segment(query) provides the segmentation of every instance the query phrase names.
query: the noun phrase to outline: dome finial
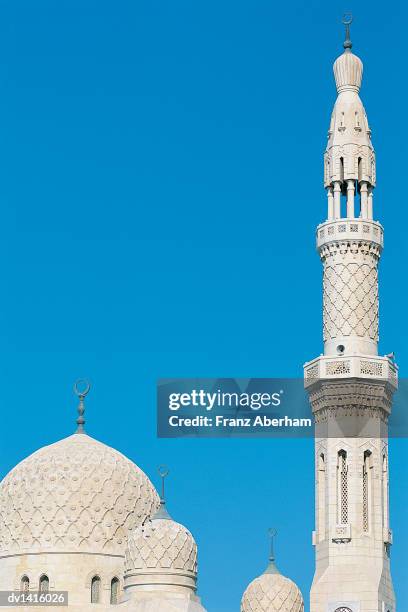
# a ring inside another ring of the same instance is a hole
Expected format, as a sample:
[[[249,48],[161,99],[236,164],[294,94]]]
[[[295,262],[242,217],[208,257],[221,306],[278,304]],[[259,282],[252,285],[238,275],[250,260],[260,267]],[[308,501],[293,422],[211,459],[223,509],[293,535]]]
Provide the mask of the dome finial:
[[[79,434],[85,433],[84,425],[85,425],[84,413],[85,411],[84,400],[90,390],[90,383],[85,379],[78,379],[74,385],[74,393],[78,396],[79,400],[78,411],[79,416],[76,422],[78,427],[77,428],[76,433]]]
[[[161,478],[162,482],[162,486],[160,502],[160,507],[157,511],[152,518],[152,520],[159,519],[171,520],[171,518],[167,511],[166,507],[165,494],[165,482],[170,472],[169,468],[163,464],[158,467],[158,473]]]
[[[270,539],[270,550],[269,563],[265,573],[272,574],[279,574],[279,570],[277,568],[275,564],[275,550],[274,552],[275,544],[275,539],[277,535],[277,530],[273,528],[268,528],[268,532]]]
[[[352,43],[350,37],[350,25],[352,24],[353,20],[353,16],[351,12],[348,12],[343,15],[342,22],[345,26],[345,40],[343,44],[344,47],[346,51],[350,51],[352,47]]]
[[[168,476],[170,472],[170,471],[167,466],[161,464],[158,468],[158,472],[162,480],[161,501],[162,504],[165,505],[165,481]]]

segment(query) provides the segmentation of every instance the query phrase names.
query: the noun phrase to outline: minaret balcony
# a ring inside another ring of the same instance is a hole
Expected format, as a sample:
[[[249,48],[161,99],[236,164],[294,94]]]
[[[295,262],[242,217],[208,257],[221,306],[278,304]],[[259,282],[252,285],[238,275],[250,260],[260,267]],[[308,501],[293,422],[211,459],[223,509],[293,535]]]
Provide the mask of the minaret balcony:
[[[309,362],[304,365],[304,382],[306,389],[320,380],[359,379],[384,381],[389,383],[394,390],[398,389],[398,366],[388,357],[384,357],[368,355],[362,355],[326,356],[322,355],[317,358]]]
[[[382,249],[383,245],[383,226],[378,222],[366,219],[356,218],[354,219],[344,218],[324,222],[318,226],[316,236],[318,249],[331,242],[362,241],[374,243]]]

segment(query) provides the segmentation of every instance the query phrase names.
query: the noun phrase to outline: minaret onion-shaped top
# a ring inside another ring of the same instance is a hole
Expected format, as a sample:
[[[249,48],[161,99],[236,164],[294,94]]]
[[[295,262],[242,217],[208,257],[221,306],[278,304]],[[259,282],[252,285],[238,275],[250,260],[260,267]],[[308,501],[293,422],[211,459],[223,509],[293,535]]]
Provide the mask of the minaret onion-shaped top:
[[[359,57],[358,57],[351,52],[352,43],[350,39],[350,26],[352,22],[352,18],[351,14],[346,14],[343,18],[343,22],[346,27],[346,36],[343,45],[345,49],[344,53],[335,61],[333,69],[338,93],[349,90],[354,91],[358,93],[361,86],[363,71],[363,64]]]

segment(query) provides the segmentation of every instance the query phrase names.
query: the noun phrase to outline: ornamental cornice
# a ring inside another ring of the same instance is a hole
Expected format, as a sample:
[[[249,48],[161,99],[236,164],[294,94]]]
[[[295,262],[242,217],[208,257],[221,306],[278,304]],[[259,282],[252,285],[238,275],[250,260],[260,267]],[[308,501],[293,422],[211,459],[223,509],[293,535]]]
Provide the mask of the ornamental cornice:
[[[364,256],[369,256],[376,262],[378,261],[381,255],[382,249],[380,245],[373,242],[356,240],[337,240],[339,239],[324,243],[319,248],[319,252],[322,262],[325,262],[328,258],[337,256],[338,255],[345,255],[349,254],[354,255],[360,254]]]
[[[382,422],[386,424],[392,408],[393,387],[386,381],[349,380],[339,381],[318,381],[308,389],[311,406],[317,422],[325,421],[330,414],[337,417],[361,417],[380,418]]]

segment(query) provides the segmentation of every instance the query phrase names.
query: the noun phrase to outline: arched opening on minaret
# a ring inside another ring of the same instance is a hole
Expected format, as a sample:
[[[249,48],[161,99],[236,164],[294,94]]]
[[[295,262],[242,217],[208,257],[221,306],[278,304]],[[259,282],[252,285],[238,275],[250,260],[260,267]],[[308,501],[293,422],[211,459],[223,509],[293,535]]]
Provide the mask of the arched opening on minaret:
[[[361,157],[358,157],[357,164],[357,177],[355,188],[355,193],[360,195],[359,203],[359,207],[358,214],[355,215],[365,219],[367,216],[367,208],[366,203],[364,200],[365,196],[361,189],[362,185],[363,173],[363,161]],[[363,191],[364,193],[364,188]]]
[[[338,453],[337,476],[337,520],[339,524],[348,524],[348,473],[347,452],[341,449]]]
[[[358,157],[358,182],[360,183],[362,179],[363,173],[362,158],[360,157]]]
[[[325,457],[324,453],[320,453],[318,460],[318,528],[318,536],[320,541],[324,540],[326,536],[326,468]]]
[[[363,471],[363,532],[369,532],[371,527],[371,522],[372,486],[372,455],[371,451],[367,450],[364,454]]]
[[[383,526],[385,529],[389,529],[389,483],[388,462],[386,454],[383,455],[382,476],[383,500]]]
[[[343,218],[348,216],[347,213],[347,202],[348,196],[347,191],[348,183],[345,179],[345,160],[343,156],[340,159],[340,211],[339,218]]]

